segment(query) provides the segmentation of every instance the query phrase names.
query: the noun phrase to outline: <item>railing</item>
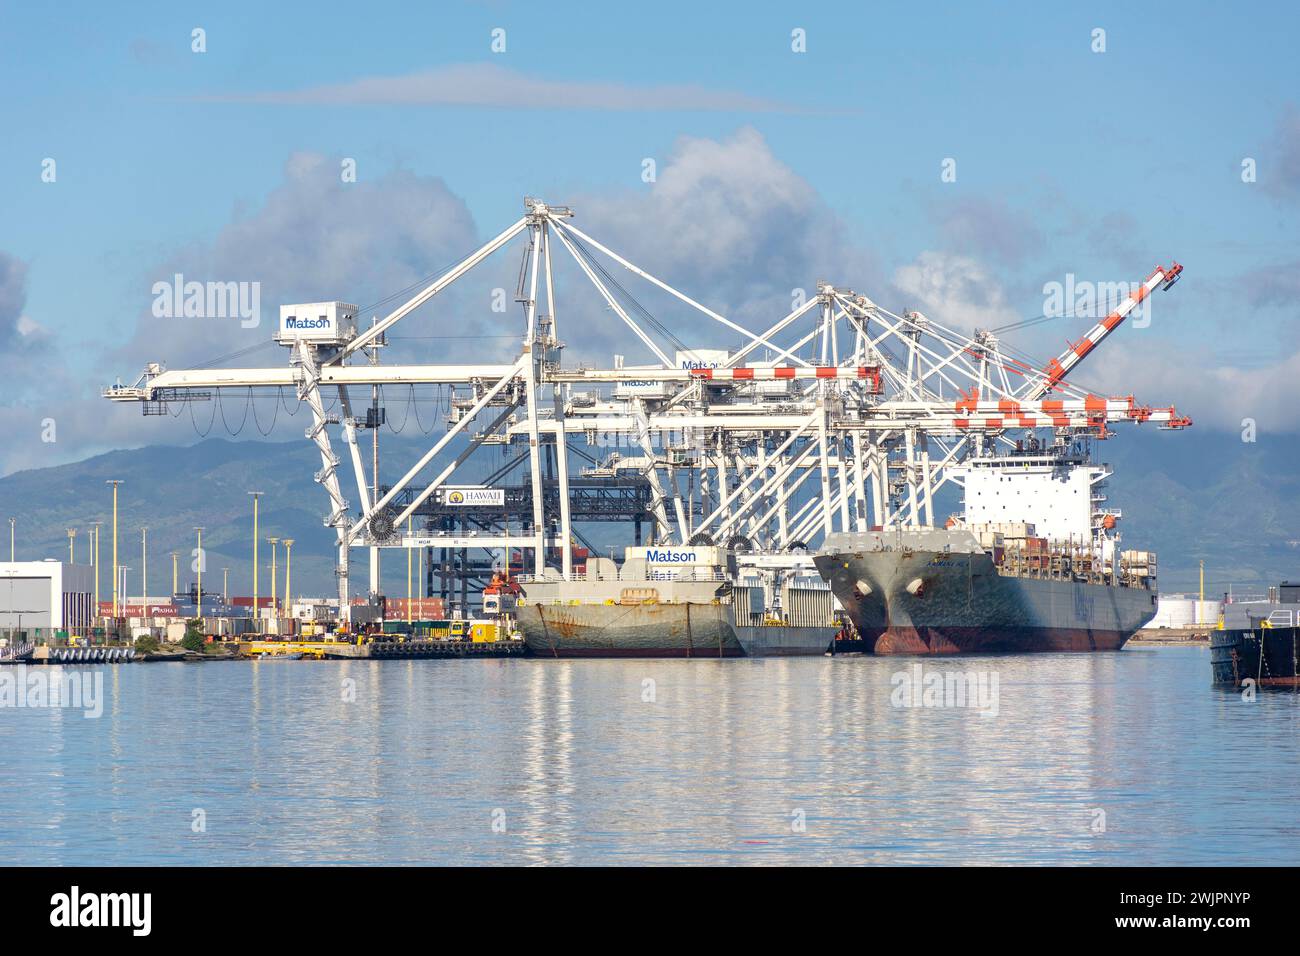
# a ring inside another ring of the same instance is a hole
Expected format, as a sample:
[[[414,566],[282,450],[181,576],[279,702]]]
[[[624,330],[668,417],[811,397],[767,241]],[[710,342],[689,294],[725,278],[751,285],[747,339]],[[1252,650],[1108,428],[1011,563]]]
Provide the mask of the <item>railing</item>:
[[[34,651],[35,645],[31,642],[24,642],[17,644],[13,644],[0,648],[0,661],[9,660],[16,660],[30,655]]]
[[[680,569],[657,571],[647,568],[642,574],[625,575],[621,567],[614,577],[602,576],[599,580],[638,583],[652,582],[663,583],[681,582],[720,583],[730,580],[725,572]],[[564,583],[558,575],[541,577],[530,574],[518,574],[511,579],[521,584],[536,583]],[[592,580],[575,574],[573,582],[583,582]]]
[[[59,647],[50,649],[49,663],[122,663],[134,660],[136,656],[136,650],[132,647]]]

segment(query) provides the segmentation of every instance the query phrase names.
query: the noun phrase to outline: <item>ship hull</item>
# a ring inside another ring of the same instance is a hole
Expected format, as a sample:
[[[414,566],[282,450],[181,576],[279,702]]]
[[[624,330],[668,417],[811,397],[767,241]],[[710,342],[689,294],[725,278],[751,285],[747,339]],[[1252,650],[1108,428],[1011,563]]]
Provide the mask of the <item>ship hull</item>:
[[[817,566],[846,610],[860,636],[876,654],[945,654],[1011,652],[1111,651],[1120,649],[1155,613],[1155,594],[1147,589],[1000,574],[987,553],[902,549],[877,551],[832,550],[816,557]]]
[[[744,656],[744,649],[726,619],[730,606],[681,603],[638,605],[521,605],[516,612],[516,621],[524,640],[535,655],[550,657],[718,658]]]
[[[1214,683],[1240,687],[1248,680],[1262,687],[1293,688],[1300,687],[1300,627],[1273,626],[1256,628],[1234,628],[1211,631],[1211,660]]]
[[[837,628],[829,627],[778,625],[746,626],[735,625],[733,628],[747,656],[752,657],[785,656],[817,656],[827,653],[837,633]]]
[[[789,625],[739,626],[730,622],[731,606],[682,603],[649,605],[523,605],[516,610],[516,622],[525,641],[535,655],[550,657],[722,658],[726,657],[809,656],[825,654],[834,638],[836,628]]]

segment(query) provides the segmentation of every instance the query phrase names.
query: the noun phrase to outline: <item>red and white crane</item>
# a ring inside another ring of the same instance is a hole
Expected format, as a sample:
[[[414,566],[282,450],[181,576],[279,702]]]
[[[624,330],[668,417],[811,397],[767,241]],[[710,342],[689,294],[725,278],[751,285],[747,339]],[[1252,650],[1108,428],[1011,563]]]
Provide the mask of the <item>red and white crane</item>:
[[[1036,401],[1055,389],[1060,382],[1094,349],[1122,323],[1132,310],[1141,304],[1157,288],[1168,289],[1178,280],[1183,268],[1179,263],[1175,262],[1167,268],[1157,267],[1138,288],[1131,293],[1108,315],[1093,326],[1081,340],[1073,344],[1059,356],[1050,360],[1043,372],[1043,378],[1030,388],[1025,398],[1030,401]]]

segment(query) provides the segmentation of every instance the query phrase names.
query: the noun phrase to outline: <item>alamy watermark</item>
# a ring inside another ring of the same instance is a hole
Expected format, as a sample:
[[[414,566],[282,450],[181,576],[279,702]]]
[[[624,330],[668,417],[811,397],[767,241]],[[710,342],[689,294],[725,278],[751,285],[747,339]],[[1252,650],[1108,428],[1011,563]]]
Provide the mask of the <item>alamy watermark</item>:
[[[1101,319],[1108,316],[1130,297],[1138,297],[1143,286],[1142,282],[1098,282],[1077,279],[1074,273],[1067,273],[1063,282],[1053,280],[1044,284],[1042,290],[1044,297],[1043,316],[1049,318],[1082,318]],[[1152,298],[1147,296],[1130,310],[1126,316],[1134,328],[1144,328],[1150,326]]]
[[[57,665],[28,666],[24,663],[0,668],[0,708],[69,708],[82,709],[84,718],[99,718],[103,712],[103,674],[101,669],[66,669]]]
[[[175,273],[171,282],[156,281],[150,289],[153,295],[152,314],[157,318],[238,318],[242,328],[253,328],[260,325],[260,281],[201,282],[185,280],[182,273]]]
[[[892,690],[890,697],[891,706],[902,708],[969,708],[986,717],[996,717],[999,712],[999,678],[997,672],[980,670],[954,671],[927,670],[918,662],[907,670],[895,672],[891,677]]]
[[[83,892],[78,885],[72,885],[68,893],[56,893],[50,899],[51,911],[49,919],[50,925],[57,928],[98,927],[114,927],[129,928],[136,937],[149,936],[151,931],[151,893],[130,892],[108,893]]]

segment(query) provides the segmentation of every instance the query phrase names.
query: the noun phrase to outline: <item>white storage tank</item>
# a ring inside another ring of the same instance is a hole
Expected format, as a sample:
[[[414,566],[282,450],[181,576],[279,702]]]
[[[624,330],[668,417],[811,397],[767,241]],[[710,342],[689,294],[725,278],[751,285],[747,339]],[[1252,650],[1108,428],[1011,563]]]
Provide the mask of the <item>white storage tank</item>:
[[[1147,626],[1153,628],[1190,628],[1196,624],[1196,598],[1190,598],[1183,594],[1160,594],[1158,598],[1156,615]]]
[[[1158,595],[1156,615],[1147,626],[1151,628],[1189,628],[1216,624],[1222,612],[1221,601],[1213,600],[1200,601],[1197,597],[1184,594]]]

